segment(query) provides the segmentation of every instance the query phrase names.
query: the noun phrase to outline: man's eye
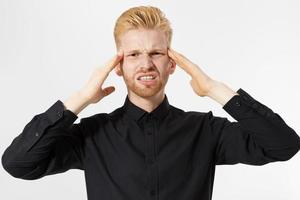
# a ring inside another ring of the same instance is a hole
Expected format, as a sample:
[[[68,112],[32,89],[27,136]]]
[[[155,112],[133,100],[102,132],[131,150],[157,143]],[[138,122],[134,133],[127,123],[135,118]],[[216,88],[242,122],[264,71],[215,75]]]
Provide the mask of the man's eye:
[[[136,53],[132,53],[134,54],[129,54],[129,56],[135,57],[139,54]]]
[[[159,55],[163,54],[159,52],[156,52],[152,53],[152,55]]]

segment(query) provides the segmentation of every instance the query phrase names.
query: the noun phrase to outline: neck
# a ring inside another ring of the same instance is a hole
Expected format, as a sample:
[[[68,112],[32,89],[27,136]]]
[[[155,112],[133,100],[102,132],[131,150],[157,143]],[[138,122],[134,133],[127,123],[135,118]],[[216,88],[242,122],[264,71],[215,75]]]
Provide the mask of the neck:
[[[159,106],[164,99],[165,95],[164,90],[161,90],[156,94],[152,96],[148,97],[143,97],[139,96],[133,92],[132,91],[128,91],[128,97],[131,102],[137,106],[148,112],[152,112],[155,108]]]

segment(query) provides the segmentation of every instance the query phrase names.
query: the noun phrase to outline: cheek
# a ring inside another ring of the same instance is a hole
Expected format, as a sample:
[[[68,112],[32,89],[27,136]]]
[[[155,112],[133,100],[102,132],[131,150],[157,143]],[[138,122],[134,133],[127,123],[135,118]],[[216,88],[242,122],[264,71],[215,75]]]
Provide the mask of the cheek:
[[[171,66],[172,66],[170,61],[167,57],[166,59],[157,60],[157,62],[155,63],[158,68],[159,71],[163,74],[168,74],[170,72],[171,68]]]
[[[130,57],[126,57],[126,55],[123,59],[124,62],[129,63],[137,63],[139,59],[138,58]]]
[[[127,65],[124,63],[122,67],[122,70],[123,76],[129,78],[127,79],[131,79],[135,76],[134,72],[135,72],[133,68],[129,65]]]
[[[138,67],[138,62],[136,60],[124,58],[123,61],[123,67],[124,69],[133,70],[137,67]]]

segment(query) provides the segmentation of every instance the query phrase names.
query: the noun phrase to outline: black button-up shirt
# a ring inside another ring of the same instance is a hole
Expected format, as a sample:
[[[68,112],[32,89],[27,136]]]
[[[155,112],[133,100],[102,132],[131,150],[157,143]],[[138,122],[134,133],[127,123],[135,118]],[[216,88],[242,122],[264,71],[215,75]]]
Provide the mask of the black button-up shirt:
[[[100,113],[81,119],[79,124],[74,123],[78,116],[66,109],[60,99],[46,111],[35,116],[25,127],[20,135],[16,137],[1,157],[4,168],[13,176],[23,179],[37,179],[47,175],[65,172],[70,169],[80,169],[84,170],[89,200],[210,200],[212,195],[215,169],[215,165],[242,163],[252,165],[263,165],[271,162],[288,160],[296,154],[300,147],[300,139],[293,129],[289,127],[279,115],[256,100],[240,88],[237,92],[223,107],[237,122],[230,122],[227,118],[214,116],[211,111],[207,112],[184,111],[169,104],[166,94],[163,101],[156,109],[149,113],[130,102],[127,95],[124,105],[110,113]]]

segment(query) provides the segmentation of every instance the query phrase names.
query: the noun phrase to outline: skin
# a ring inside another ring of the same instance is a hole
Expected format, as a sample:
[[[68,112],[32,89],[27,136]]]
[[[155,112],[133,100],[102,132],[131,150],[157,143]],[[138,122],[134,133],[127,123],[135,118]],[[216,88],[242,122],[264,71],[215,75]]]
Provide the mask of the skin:
[[[165,86],[168,80],[169,75],[173,74],[176,66],[175,62],[168,57],[168,50],[167,39],[164,33],[158,30],[151,30],[139,29],[137,30],[130,30],[121,37],[121,48],[124,53],[124,57],[120,64],[115,69],[117,75],[122,76],[127,88],[129,99],[136,105],[149,112],[156,108],[163,100],[165,92]],[[151,72],[156,74],[156,81],[154,85],[144,85],[138,80],[138,76]]]
[[[137,106],[149,112],[153,111],[162,101],[164,97],[165,88],[169,75],[173,74],[177,65],[183,69],[191,78],[190,84],[197,95],[203,97],[207,96],[224,106],[233,96],[238,94],[224,83],[217,81],[208,76],[199,66],[192,62],[182,54],[168,47],[165,34],[158,30],[152,30],[138,29],[136,30],[130,30],[121,37],[121,44],[117,54],[107,62],[104,66],[95,68],[90,78],[83,87],[68,98],[64,103],[66,108],[77,114],[90,104],[98,103],[103,98],[109,95],[115,90],[114,86],[102,88],[104,82],[111,71],[115,69],[116,74],[122,77],[127,87],[129,99]],[[154,85],[143,85],[136,79],[139,75],[150,72],[156,74],[157,78]]]

